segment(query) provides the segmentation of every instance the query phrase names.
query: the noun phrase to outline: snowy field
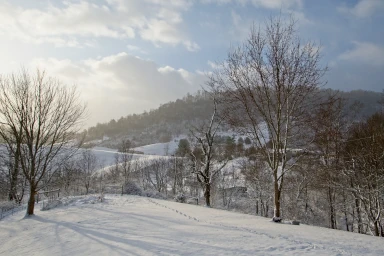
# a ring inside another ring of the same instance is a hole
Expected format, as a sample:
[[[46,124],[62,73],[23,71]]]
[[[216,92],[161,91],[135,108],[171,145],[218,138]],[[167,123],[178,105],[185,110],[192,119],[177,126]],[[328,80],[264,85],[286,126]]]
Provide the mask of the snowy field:
[[[297,226],[272,223],[269,219],[197,206],[141,197],[129,196],[107,195],[104,202],[99,202],[96,196],[80,197],[68,199],[65,206],[45,211],[36,210],[36,216],[24,219],[24,212],[19,212],[0,221],[0,255],[163,255],[383,255],[384,249],[382,238],[368,236],[303,225]]]

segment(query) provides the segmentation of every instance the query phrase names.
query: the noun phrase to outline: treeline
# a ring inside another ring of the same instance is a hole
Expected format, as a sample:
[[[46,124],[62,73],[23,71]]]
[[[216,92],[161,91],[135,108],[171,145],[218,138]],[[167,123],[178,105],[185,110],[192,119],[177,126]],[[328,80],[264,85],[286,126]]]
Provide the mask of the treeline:
[[[187,124],[199,120],[205,120],[209,119],[211,114],[208,110],[212,109],[212,102],[208,95],[203,92],[199,92],[194,95],[189,94],[183,98],[162,105],[158,108],[141,114],[132,114],[125,117],[121,117],[117,121],[113,119],[107,123],[99,123],[95,126],[88,129],[86,133],[88,141],[98,139],[102,139],[104,135],[113,138],[124,136],[130,136],[131,139],[136,140],[137,145],[148,143],[163,142],[167,142],[172,136],[188,132]],[[378,102],[380,100],[381,94],[377,92],[358,90],[348,92],[338,91],[338,95],[346,100],[345,108],[347,109],[358,101],[360,109],[357,118],[366,117],[371,115],[380,109]],[[322,94],[335,94],[337,91],[330,89],[325,89]]]
[[[132,114],[117,120],[112,119],[109,123],[98,124],[94,127],[89,128],[87,131],[87,140],[100,139],[105,135],[109,137],[114,137],[130,135],[135,136],[137,140],[140,140],[140,135],[144,134],[146,138],[154,133],[159,140],[163,136],[168,137],[173,134],[185,132],[186,123],[190,121],[201,120],[206,120],[210,115],[209,111],[212,107],[212,103],[207,95],[203,92],[199,92],[194,95],[188,94],[182,99],[167,103],[154,110],[140,114]]]

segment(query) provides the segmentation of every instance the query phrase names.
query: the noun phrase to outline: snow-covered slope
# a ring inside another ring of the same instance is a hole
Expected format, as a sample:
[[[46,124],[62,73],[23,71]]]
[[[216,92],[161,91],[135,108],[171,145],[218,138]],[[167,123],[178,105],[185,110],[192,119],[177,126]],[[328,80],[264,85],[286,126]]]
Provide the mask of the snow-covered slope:
[[[133,196],[119,196],[109,195],[104,202],[98,202],[96,197],[73,199],[67,202],[69,206],[62,207],[47,211],[37,211],[34,217],[23,219],[24,211],[0,221],[0,255],[158,255],[383,255],[383,239],[374,237],[303,225],[297,226],[272,223],[269,219],[191,205]]]
[[[170,142],[164,143],[159,143],[151,144],[134,148],[135,151],[140,151],[144,153],[144,154],[153,155],[159,155],[163,156],[170,155],[174,154],[178,146],[180,139],[184,139],[187,138],[187,135],[180,135],[180,136],[173,138]]]

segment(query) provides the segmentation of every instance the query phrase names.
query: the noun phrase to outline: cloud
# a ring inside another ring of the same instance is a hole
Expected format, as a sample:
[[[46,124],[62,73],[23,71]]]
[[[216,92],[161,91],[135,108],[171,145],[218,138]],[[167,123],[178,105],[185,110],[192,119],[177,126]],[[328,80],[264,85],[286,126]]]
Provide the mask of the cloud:
[[[231,13],[232,25],[229,29],[229,33],[231,37],[237,39],[235,40],[241,41],[248,37],[250,29],[251,26],[253,22],[256,23],[262,23],[259,21],[253,21],[249,19],[244,20],[241,15],[239,15],[236,11],[232,10]]]
[[[147,27],[141,31],[141,37],[146,40],[151,41],[154,43],[164,43],[168,44],[175,45],[182,43],[183,41],[182,37],[180,35],[181,33],[176,27],[169,23],[163,20],[159,20],[156,19],[149,21]]]
[[[231,10],[231,16],[232,24],[228,30],[230,37],[231,35],[231,40],[243,41],[249,37],[251,27],[255,26],[255,30],[260,26],[261,30],[265,30],[265,25],[269,23],[269,20],[265,19],[253,19],[246,17],[242,16],[234,10]],[[286,9],[281,11],[282,22],[287,24],[290,22],[291,16],[298,21],[297,25],[300,26],[312,25],[314,23],[308,19],[303,12]]]
[[[213,3],[221,5],[226,4],[232,3],[236,3],[241,5],[252,4],[257,7],[271,9],[292,8],[297,7],[301,8],[303,5],[303,1],[301,0],[201,0],[202,3],[207,4],[211,4]]]
[[[230,0],[201,0],[201,3],[206,4],[217,4],[221,5],[226,4],[233,2],[234,2],[236,1]],[[238,0],[236,2],[240,2]]]
[[[128,44],[127,46],[126,46],[129,51],[134,52],[135,52],[147,55],[148,53],[141,48],[137,46]]]
[[[344,6],[340,6],[338,9],[339,12],[352,15],[360,18],[364,18],[368,17],[372,15],[376,12],[382,12],[384,9],[384,1],[382,0],[360,0],[355,6],[351,7]]]
[[[217,69],[221,67],[221,65],[217,63],[210,61],[207,62],[207,63],[210,67],[212,69]]]
[[[384,47],[370,43],[366,42],[355,42],[357,41],[353,42],[354,48],[351,50],[345,52],[338,56],[338,59],[341,60],[353,62],[366,64],[374,66],[380,66],[384,65]]]
[[[258,6],[271,9],[290,8],[293,7],[302,7],[302,0],[251,0],[252,3],[256,6]]]
[[[64,1],[62,6],[48,5],[41,9],[17,7],[9,3],[0,3],[0,14],[2,18],[0,25],[0,35],[21,39],[26,42],[39,44],[44,43],[51,43],[59,47],[65,46],[70,47],[85,47],[90,38],[135,38],[138,34],[143,39],[158,44],[183,45],[189,50],[198,50],[197,44],[189,39],[187,33],[180,28],[183,22],[182,13],[191,6],[191,2],[186,0],[167,1],[159,0],[132,0],[128,1],[116,0],[107,0],[98,4],[91,1],[80,0],[75,2],[71,1]]]
[[[196,72],[192,72],[182,69],[176,69],[169,66],[159,67],[154,61],[143,59],[123,52],[118,54],[96,59],[90,59],[76,62],[67,59],[61,60],[52,58],[46,59],[36,59],[29,65],[32,67],[38,67],[47,71],[47,74],[56,78],[66,84],[77,84],[83,99],[88,102],[90,117],[88,121],[88,125],[93,125],[99,122],[104,122],[109,121],[112,117],[116,119],[131,113],[138,113],[152,108],[156,108],[161,104],[185,96],[188,92],[193,93],[200,89],[204,83],[206,78],[203,74]]]

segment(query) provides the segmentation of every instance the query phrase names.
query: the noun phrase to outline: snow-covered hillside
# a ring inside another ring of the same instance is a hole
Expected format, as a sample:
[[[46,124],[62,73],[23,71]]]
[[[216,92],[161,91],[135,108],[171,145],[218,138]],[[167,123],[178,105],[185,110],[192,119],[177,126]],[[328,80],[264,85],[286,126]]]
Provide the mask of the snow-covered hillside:
[[[114,149],[99,147],[95,147],[90,149],[95,156],[101,168],[96,171],[93,175],[98,177],[102,173],[107,173],[115,166],[116,162],[116,155],[123,154],[118,152]],[[135,164],[136,162],[141,164],[140,166],[142,167],[148,164],[148,161],[162,158],[167,159],[171,158],[171,156],[165,156],[159,151],[155,150],[160,148],[154,144],[150,144],[152,145],[148,145],[148,148],[153,148],[154,150],[153,154],[132,154],[132,163]],[[80,152],[83,150],[81,148]]]
[[[178,145],[178,141],[175,140],[167,143],[159,143],[151,144],[139,147],[134,148],[133,150],[142,152],[147,155],[159,155],[163,156],[170,155],[174,154],[175,150],[176,150]]]
[[[158,143],[146,145],[134,148],[133,149],[133,150],[142,152],[147,155],[152,155],[169,156],[175,153],[176,150],[181,139],[186,139],[188,136],[184,134],[173,138],[170,142],[164,143]]]
[[[104,202],[99,202],[95,196],[82,197],[69,200],[65,206],[47,211],[35,211],[37,215],[23,220],[24,212],[19,212],[0,221],[0,255],[158,255],[383,255],[383,242],[381,238],[303,225],[297,226],[272,223],[269,219],[197,206],[141,197],[108,195]]]

